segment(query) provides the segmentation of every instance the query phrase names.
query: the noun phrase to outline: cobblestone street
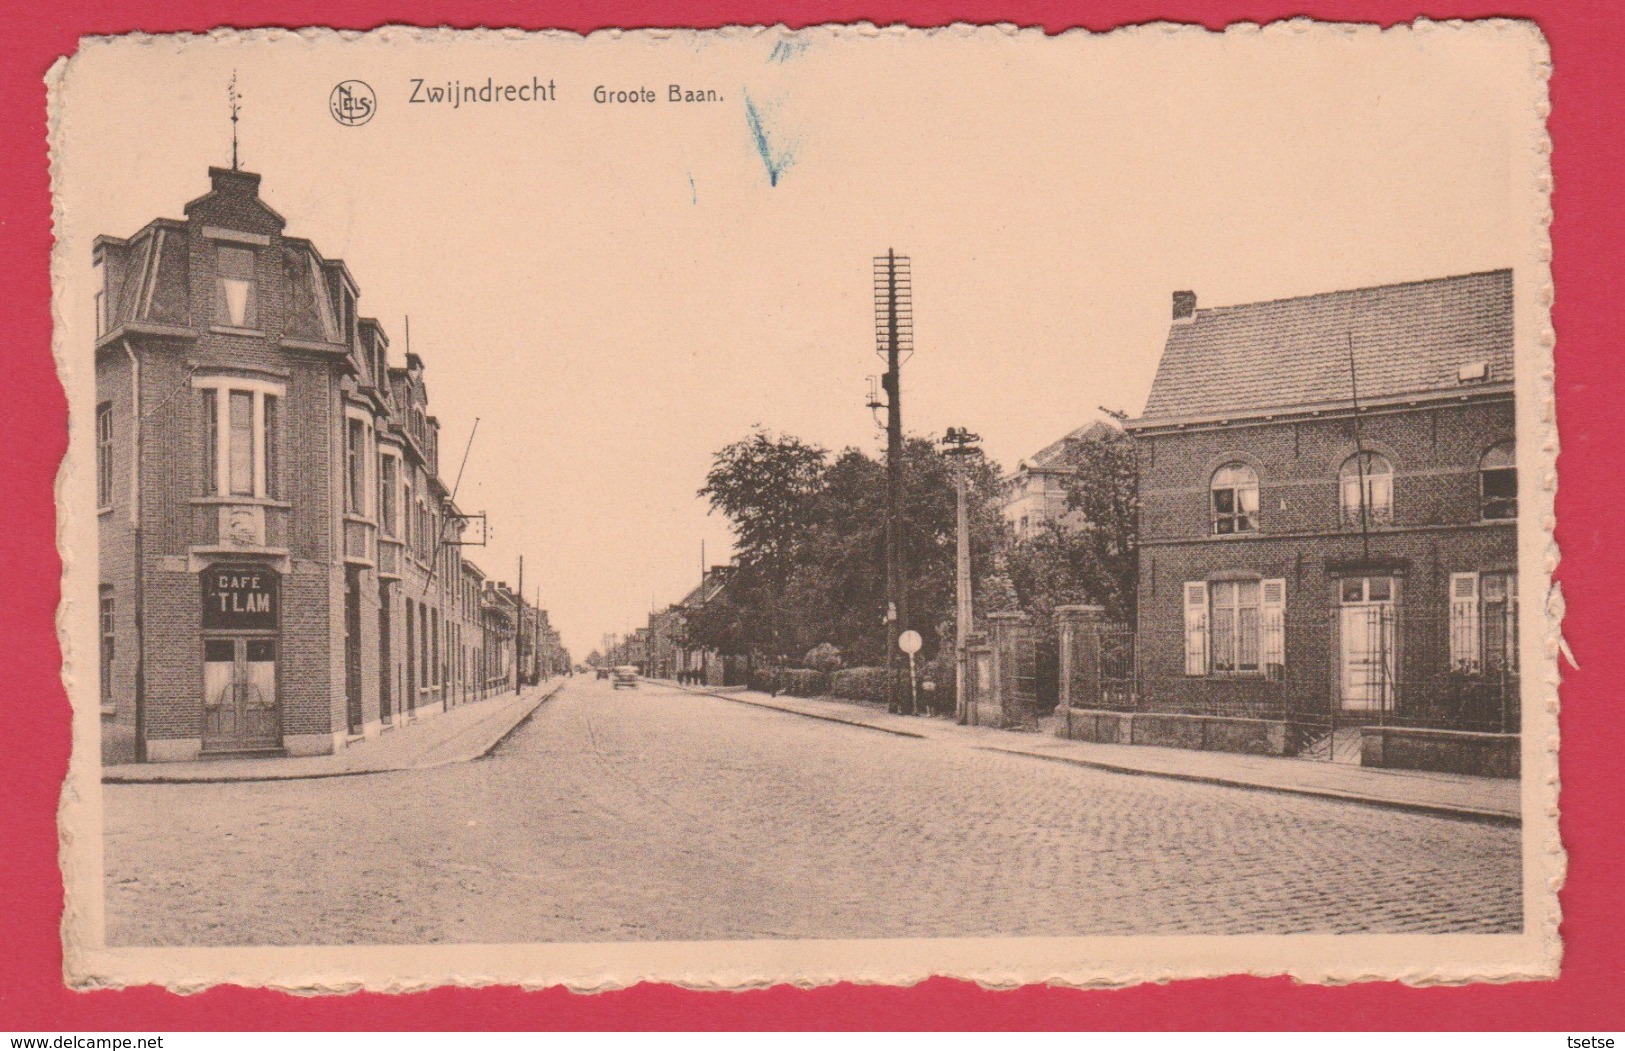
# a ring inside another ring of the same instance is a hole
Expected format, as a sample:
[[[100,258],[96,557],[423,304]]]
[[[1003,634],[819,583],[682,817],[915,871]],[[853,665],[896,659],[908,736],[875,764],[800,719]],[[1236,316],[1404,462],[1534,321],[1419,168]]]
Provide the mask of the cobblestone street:
[[[233,784],[105,786],[108,944],[438,943],[1196,933],[1505,932],[1521,928],[1519,830],[1352,804],[1100,771],[809,719],[646,684],[629,691],[578,678],[485,760],[435,769],[332,779]]]

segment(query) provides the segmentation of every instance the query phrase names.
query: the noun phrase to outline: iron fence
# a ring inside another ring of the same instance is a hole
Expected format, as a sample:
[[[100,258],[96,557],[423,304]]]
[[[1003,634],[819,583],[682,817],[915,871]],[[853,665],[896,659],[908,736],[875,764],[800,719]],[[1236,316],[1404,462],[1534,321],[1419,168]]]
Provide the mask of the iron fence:
[[[1107,710],[1279,721],[1287,724],[1286,752],[1306,758],[1356,762],[1364,726],[1502,734],[1518,733],[1521,718],[1516,600],[1458,602],[1439,612],[1407,610],[1391,602],[1348,602],[1319,617],[1281,618],[1188,616],[1182,629],[1142,632],[1121,624],[1101,625],[1089,639],[1073,638],[1071,694],[1074,706]],[[1085,682],[1079,672],[1082,646],[1092,646],[1098,660],[1098,679]]]

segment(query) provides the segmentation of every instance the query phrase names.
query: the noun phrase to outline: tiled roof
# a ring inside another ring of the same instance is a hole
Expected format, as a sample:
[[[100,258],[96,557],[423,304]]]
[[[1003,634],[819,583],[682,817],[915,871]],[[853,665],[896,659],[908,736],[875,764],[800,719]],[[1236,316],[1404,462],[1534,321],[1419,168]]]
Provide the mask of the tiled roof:
[[[1144,413],[1136,425],[1176,420],[1237,418],[1297,407],[1349,404],[1351,397],[1350,343],[1360,402],[1462,389],[1460,369],[1482,362],[1488,367],[1484,383],[1511,382],[1513,363],[1513,283],[1510,269],[1487,272],[1250,304],[1197,310],[1193,321],[1173,323]]]
[[[713,600],[720,592],[727,581],[727,574],[714,571],[707,574],[704,582],[690,591],[674,608],[694,608]]]
[[[1025,465],[1031,469],[1044,469],[1063,465],[1068,446],[1073,441],[1088,440],[1113,429],[1111,424],[1104,421],[1097,420],[1080,427],[1023,461]]]

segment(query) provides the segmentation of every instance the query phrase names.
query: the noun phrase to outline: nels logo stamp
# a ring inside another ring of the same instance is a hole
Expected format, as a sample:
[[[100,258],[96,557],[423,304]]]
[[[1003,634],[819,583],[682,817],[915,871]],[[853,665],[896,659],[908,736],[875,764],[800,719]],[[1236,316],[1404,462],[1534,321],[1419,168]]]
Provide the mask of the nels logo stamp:
[[[351,126],[363,125],[372,119],[377,109],[376,95],[368,84],[359,80],[346,80],[336,85],[329,96],[329,110],[334,119],[342,125]]]

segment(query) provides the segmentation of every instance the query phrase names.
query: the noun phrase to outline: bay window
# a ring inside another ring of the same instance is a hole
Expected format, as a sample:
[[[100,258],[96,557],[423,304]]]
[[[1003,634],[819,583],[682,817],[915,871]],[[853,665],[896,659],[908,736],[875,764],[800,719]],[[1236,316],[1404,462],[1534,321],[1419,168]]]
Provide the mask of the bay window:
[[[364,420],[352,416],[346,418],[346,441],[345,474],[346,512],[355,515],[366,515],[366,425]]]
[[[200,390],[200,429],[203,441],[201,460],[203,467],[202,488],[204,495],[255,498],[277,498],[280,490],[280,385],[238,378],[196,378],[193,385]]]
[[[393,537],[397,535],[398,526],[397,517],[398,459],[394,456],[386,454],[379,457],[379,510],[380,528],[385,535]]]

